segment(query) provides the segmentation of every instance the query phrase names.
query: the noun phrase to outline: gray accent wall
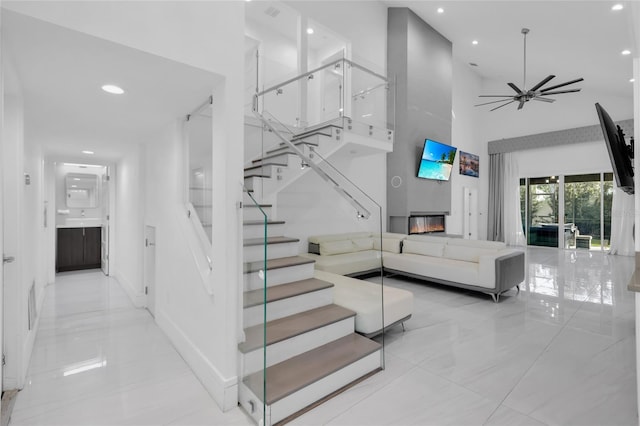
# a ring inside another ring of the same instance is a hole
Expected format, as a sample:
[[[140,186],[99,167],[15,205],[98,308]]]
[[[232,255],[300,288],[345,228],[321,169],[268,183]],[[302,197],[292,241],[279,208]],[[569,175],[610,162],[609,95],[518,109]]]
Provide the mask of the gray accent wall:
[[[395,96],[395,133],[394,150],[387,157],[387,213],[389,217],[388,228],[391,232],[407,233],[408,217],[412,214],[428,212],[441,212],[449,215],[451,208],[451,183],[416,178],[424,140],[428,138],[446,144],[451,144],[452,121],[451,117],[452,103],[452,43],[425,22],[409,9],[390,7],[388,11],[387,73],[390,79],[397,79],[390,95]],[[391,115],[388,122],[394,122]]]

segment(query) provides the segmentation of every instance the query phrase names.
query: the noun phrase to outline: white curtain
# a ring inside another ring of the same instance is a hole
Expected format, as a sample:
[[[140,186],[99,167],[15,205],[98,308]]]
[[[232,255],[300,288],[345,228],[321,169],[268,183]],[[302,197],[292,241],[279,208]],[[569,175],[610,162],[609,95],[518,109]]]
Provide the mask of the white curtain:
[[[634,217],[635,213],[634,196],[627,194],[618,188],[614,188],[611,216],[611,237],[609,253],[630,256],[635,255],[635,247],[633,237]]]
[[[519,183],[520,179],[519,172],[518,156],[514,153],[504,153],[504,160],[504,231],[505,243],[511,246],[526,246],[526,240],[522,226]]]

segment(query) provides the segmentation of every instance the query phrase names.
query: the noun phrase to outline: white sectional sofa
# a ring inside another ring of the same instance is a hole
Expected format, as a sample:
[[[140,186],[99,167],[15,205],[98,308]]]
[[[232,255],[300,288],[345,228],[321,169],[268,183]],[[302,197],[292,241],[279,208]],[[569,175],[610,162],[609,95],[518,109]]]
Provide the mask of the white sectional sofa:
[[[413,294],[409,291],[386,286],[382,287],[378,284],[316,269],[314,278],[333,283],[333,302],[338,305],[356,312],[355,323],[355,328],[357,332],[367,337],[372,337],[381,333],[383,329],[382,324],[383,312],[381,308],[384,294],[384,328],[386,329],[397,324],[402,324],[411,317],[413,309]]]
[[[501,294],[515,286],[519,291],[519,285],[524,279],[524,251],[508,248],[505,243],[423,235],[381,234],[353,233],[309,237],[309,256],[316,260],[316,269],[332,272],[337,274],[355,276],[364,274],[380,268],[380,252],[383,258],[382,266],[385,273],[393,273],[423,279],[429,281],[487,293],[498,303]]]
[[[341,275],[351,276],[364,275],[371,272],[379,271],[381,267],[380,247],[384,253],[401,253],[401,241],[408,236],[403,234],[389,233],[378,234],[367,232],[335,234],[308,237],[308,253],[304,255],[315,260],[316,269],[330,272]]]
[[[430,281],[483,292],[491,295],[496,303],[500,295],[515,286],[519,291],[519,285],[524,279],[524,251],[508,248],[504,242],[485,241],[420,235],[410,235],[403,242],[401,253],[384,255],[384,270],[388,273],[394,273],[424,279]]]

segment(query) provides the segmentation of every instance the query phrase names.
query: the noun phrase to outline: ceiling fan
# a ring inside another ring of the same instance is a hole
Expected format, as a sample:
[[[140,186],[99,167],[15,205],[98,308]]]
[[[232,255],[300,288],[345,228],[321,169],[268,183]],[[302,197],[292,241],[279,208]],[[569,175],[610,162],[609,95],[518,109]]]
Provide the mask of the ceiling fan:
[[[530,30],[524,27],[521,31],[524,38],[524,70],[523,89],[521,89],[513,83],[508,83],[508,86],[512,88],[516,93],[516,95],[481,95],[478,97],[499,98],[504,98],[499,100],[478,104],[474,106],[480,106],[498,103],[503,103],[489,111],[493,111],[515,102],[518,102],[518,110],[522,109],[525,103],[531,100],[551,103],[556,101],[546,96],[568,93],[578,92],[582,89],[553,90],[585,80],[580,78],[556,85],[544,88],[542,87],[556,76],[550,75],[528,90],[526,88],[526,37]]]

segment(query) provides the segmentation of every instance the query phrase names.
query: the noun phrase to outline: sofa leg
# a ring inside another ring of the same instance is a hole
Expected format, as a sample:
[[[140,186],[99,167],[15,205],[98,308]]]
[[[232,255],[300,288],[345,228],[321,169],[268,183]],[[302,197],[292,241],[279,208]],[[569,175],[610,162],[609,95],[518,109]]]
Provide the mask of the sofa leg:
[[[519,293],[520,291],[520,286],[518,285],[516,285],[517,292]]]
[[[491,293],[491,295],[493,299],[494,302],[497,303],[499,302],[499,294],[497,294]]]

